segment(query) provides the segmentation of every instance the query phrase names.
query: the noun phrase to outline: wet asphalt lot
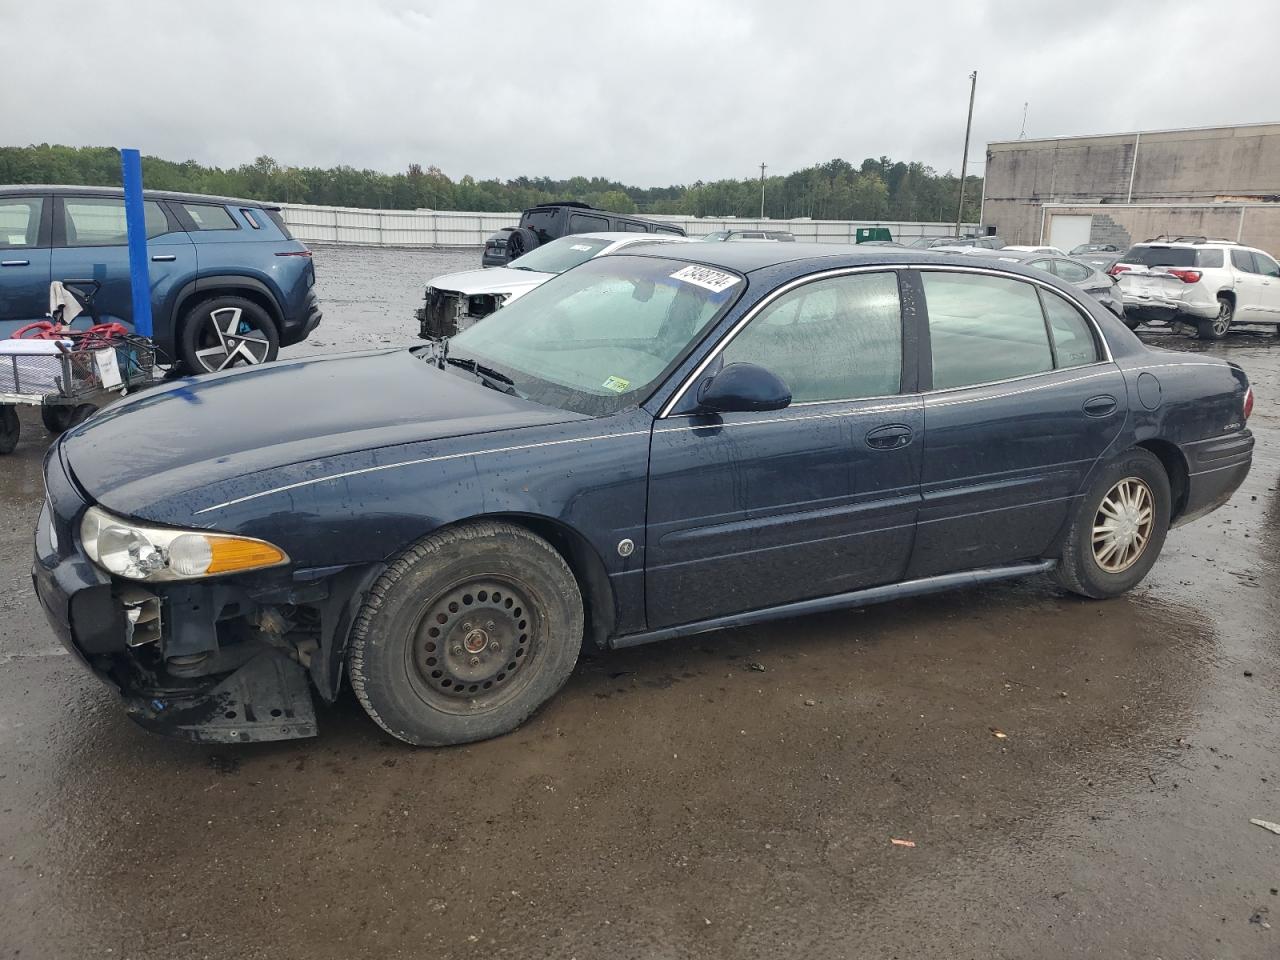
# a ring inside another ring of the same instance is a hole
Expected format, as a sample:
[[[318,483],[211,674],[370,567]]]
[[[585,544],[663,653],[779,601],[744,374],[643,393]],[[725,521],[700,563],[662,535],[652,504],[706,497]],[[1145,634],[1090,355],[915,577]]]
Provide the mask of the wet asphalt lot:
[[[1209,350],[1243,364],[1257,392],[1255,469],[1230,505],[1172,534],[1151,577],[1131,595],[1101,604],[1076,600],[1044,578],[752,628],[589,658],[548,707],[510,737],[457,749],[412,750],[381,734],[350,696],[320,713],[318,739],[219,748],[165,741],[132,726],[105,690],[58,648],[29,589],[30,535],[42,497],[39,462],[48,442],[37,419],[24,415],[25,442],[0,464],[0,958],[646,958],[1258,958],[1280,956],[1280,837],[1249,824],[1251,816],[1280,822],[1280,602],[1276,589],[1280,550],[1280,345],[1268,337],[1237,335]],[[311,342],[287,353],[408,340],[415,331],[410,315],[427,276],[473,265],[479,254],[317,250],[326,320]],[[1151,343],[1198,350],[1192,341],[1153,333]]]

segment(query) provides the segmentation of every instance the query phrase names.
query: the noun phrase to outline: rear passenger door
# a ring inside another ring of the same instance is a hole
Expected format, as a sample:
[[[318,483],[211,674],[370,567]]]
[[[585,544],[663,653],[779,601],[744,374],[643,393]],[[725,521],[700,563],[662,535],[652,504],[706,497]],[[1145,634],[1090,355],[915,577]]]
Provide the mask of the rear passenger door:
[[[133,314],[124,202],[120,197],[67,195],[54,197],[52,279],[58,281],[93,279],[101,284],[94,305],[99,316],[121,320],[132,326]],[[180,284],[195,274],[195,254],[190,238],[180,228],[175,218],[156,200],[145,200],[144,205],[154,329],[157,336],[163,337],[169,320],[166,305]]]
[[[922,270],[919,275],[928,317],[920,374],[924,392],[925,436],[921,510],[908,577],[918,577],[1039,557],[1051,547],[1098,460],[1108,452],[1127,418],[1125,382],[1094,325],[1079,307],[1046,285],[978,271]]]
[[[1233,319],[1237,321],[1250,321],[1271,319],[1265,302],[1267,287],[1263,284],[1264,277],[1258,273],[1253,254],[1249,250],[1239,249],[1230,249],[1230,257],[1234,275],[1234,289],[1236,301]]]

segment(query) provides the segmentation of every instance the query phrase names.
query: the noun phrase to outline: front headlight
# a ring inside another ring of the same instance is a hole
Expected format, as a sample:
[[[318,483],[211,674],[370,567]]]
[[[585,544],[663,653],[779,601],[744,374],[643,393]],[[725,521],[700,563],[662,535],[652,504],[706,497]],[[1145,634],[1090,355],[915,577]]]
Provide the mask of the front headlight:
[[[152,582],[196,579],[271,567],[287,563],[289,558],[282,550],[262,540],[196,530],[188,531],[142,525],[114,516],[97,507],[92,507],[85,513],[80,530],[82,544],[91,561],[109,573],[129,579]]]

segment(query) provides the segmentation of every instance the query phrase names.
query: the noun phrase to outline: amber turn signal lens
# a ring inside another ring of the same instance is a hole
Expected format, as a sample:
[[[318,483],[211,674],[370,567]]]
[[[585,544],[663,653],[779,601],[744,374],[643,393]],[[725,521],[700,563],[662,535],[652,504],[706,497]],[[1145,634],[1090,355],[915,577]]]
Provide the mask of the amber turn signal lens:
[[[208,539],[212,555],[206,574],[211,575],[272,566],[285,562],[287,558],[282,551],[268,543],[261,541],[209,536]]]

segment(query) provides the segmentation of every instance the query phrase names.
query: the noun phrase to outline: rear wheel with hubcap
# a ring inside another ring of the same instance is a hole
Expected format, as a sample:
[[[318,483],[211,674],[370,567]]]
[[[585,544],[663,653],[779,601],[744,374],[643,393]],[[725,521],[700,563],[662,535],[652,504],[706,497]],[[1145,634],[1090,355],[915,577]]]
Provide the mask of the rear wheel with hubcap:
[[[370,716],[391,735],[417,745],[447,745],[489,738],[514,729],[563,685],[576,663],[583,632],[582,600],[575,577],[553,547],[523,528],[504,523],[480,522],[446,530],[425,538],[396,559],[374,585],[353,627],[348,659],[353,690]]]
[[[275,360],[279,350],[279,336],[274,323],[264,309],[252,301],[239,297],[226,296],[213,299],[200,304],[185,316],[180,333],[179,352],[183,364],[189,372],[200,374],[219,371],[242,365],[256,365]]]
[[[1136,447],[1103,469],[1076,510],[1067,534],[1058,573],[1060,582],[1070,591],[1096,599],[1118,596],[1141,581],[1159,556],[1169,527],[1171,496],[1168,477],[1160,460],[1148,451]]]
[[[1224,338],[1232,323],[1234,312],[1234,307],[1230,298],[1223,296],[1218,296],[1219,309],[1218,316],[1211,318],[1197,319],[1197,334],[1199,340],[1220,340]]]

